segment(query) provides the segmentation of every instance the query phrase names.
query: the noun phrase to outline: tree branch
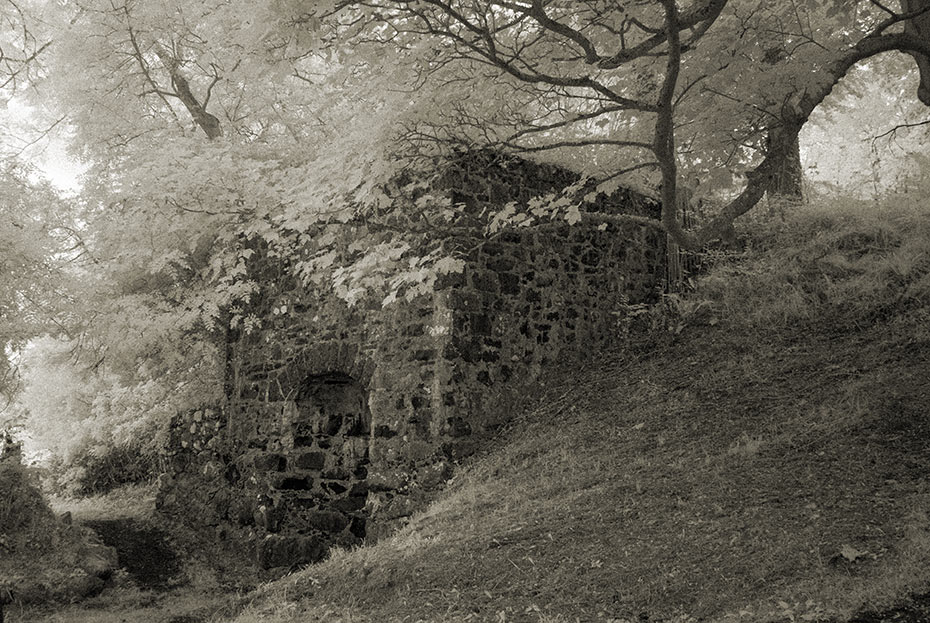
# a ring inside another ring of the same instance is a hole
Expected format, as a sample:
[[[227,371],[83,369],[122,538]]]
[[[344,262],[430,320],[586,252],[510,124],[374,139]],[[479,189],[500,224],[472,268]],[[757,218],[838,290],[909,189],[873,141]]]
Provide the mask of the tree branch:
[[[930,125],[930,120],[926,120],[920,122],[899,124],[887,131],[868,139],[874,144],[877,140],[890,135],[895,136],[899,130],[904,129],[923,126]]]
[[[197,125],[203,130],[207,137],[211,140],[221,137],[223,133],[219,119],[207,111],[203,105],[192,92],[189,82],[180,70],[180,62],[172,56],[160,45],[156,44],[155,52],[167,69],[178,97],[190,114]]]
[[[613,55],[598,62],[598,66],[602,69],[615,69],[626,63],[645,55],[664,43],[668,40],[669,32],[666,24],[664,31],[657,34],[630,48],[622,49]],[[680,15],[676,22],[676,35],[681,30],[692,28],[704,22],[708,22],[705,31],[720,15],[729,0],[707,0],[706,4],[697,4],[684,14]]]

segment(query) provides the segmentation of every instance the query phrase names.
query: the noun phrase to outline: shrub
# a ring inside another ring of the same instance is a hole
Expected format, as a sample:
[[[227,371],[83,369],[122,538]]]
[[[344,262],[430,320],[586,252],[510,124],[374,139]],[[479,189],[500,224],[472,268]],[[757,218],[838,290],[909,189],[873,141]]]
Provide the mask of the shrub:
[[[138,443],[99,448],[82,448],[72,462],[72,469],[64,471],[67,475],[69,471],[73,480],[74,493],[81,495],[90,495],[106,493],[122,485],[149,482],[158,474],[158,458],[151,450]]]

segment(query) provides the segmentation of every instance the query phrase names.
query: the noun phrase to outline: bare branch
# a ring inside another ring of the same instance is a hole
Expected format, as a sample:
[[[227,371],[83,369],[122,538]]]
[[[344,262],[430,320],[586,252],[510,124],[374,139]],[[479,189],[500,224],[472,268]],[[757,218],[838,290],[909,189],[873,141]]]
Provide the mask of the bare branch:
[[[892,16],[896,16],[897,14],[878,0],[870,0],[871,4],[872,4]]]
[[[612,139],[593,139],[568,140],[558,141],[536,146],[522,146],[509,142],[503,142],[504,145],[516,151],[524,153],[534,153],[567,147],[569,148],[593,146],[605,146],[624,147],[651,150],[655,147],[652,144],[644,142]]]
[[[873,145],[877,140],[890,135],[894,138],[899,130],[930,125],[930,120],[925,120],[920,122],[900,124],[895,126],[889,130],[866,140],[871,141]]]
[[[669,34],[666,23],[665,29],[633,47],[622,49],[612,56],[599,61],[598,66],[602,69],[615,69],[626,63],[643,56],[666,42]],[[681,30],[692,28],[706,22],[705,32],[718,17],[729,0],[707,0],[706,4],[696,4],[687,13],[680,15],[676,23],[676,34]]]
[[[132,56],[136,61],[146,82],[152,86],[151,92],[159,97],[173,118],[176,123],[180,125],[180,121],[175,113],[171,104],[167,101],[166,96],[175,94],[163,91],[152,76],[148,63],[146,61],[132,24],[132,19],[127,5],[124,4],[121,9],[126,21],[126,26],[133,52]]]
[[[219,119],[207,111],[204,106],[193,93],[186,77],[181,73],[179,61],[161,46],[156,44],[155,53],[166,67],[171,77],[172,83],[179,98],[194,120],[207,136],[211,140],[221,137],[223,133]]]

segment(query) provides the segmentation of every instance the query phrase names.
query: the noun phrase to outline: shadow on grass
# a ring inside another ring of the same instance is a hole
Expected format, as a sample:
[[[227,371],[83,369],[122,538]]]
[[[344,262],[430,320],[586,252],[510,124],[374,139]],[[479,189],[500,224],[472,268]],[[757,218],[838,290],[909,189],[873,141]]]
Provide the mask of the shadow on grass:
[[[84,525],[94,530],[106,545],[116,548],[120,565],[138,585],[142,589],[161,591],[183,584],[181,561],[176,553],[168,543],[166,534],[158,529],[132,519],[85,520]]]

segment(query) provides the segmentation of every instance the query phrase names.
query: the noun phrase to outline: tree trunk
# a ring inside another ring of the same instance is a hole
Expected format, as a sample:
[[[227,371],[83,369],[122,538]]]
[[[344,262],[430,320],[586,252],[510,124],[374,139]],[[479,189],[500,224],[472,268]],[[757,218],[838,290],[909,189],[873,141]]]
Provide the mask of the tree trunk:
[[[795,134],[786,151],[784,159],[780,161],[774,175],[768,193],[769,199],[791,203],[800,203],[803,199],[803,172],[800,154],[799,137]]]
[[[902,0],[901,5],[905,14],[923,11],[923,13],[905,22],[904,32],[924,40],[930,40],[930,0]],[[920,76],[920,82],[917,93],[919,101],[930,107],[930,56],[916,51],[907,52],[914,58],[918,67]]]

